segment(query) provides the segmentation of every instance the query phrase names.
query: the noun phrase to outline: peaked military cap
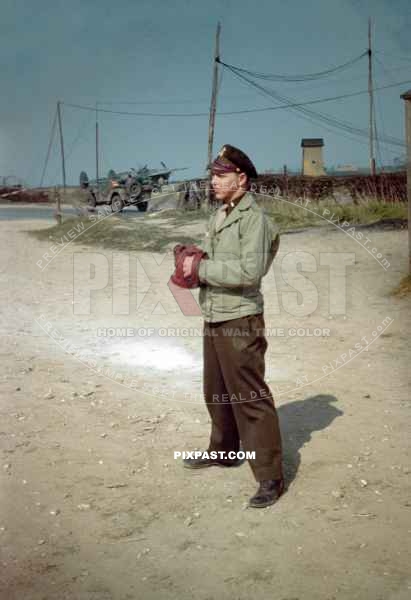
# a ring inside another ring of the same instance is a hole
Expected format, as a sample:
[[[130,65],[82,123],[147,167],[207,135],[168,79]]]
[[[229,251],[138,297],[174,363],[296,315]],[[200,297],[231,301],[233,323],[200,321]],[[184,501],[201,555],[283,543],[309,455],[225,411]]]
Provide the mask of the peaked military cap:
[[[242,172],[246,174],[248,178],[253,179],[257,178],[257,172],[254,165],[248,156],[241,150],[231,145],[225,144],[221,149],[217,157],[211,165],[211,172],[217,174],[232,172]]]

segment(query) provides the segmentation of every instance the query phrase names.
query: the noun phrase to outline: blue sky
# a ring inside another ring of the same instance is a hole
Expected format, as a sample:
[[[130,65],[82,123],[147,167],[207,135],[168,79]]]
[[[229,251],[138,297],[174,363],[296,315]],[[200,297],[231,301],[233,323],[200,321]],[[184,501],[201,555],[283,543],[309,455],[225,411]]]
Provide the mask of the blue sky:
[[[100,104],[103,108],[130,111],[180,113],[207,112],[209,108],[213,51],[216,22],[221,21],[221,60],[258,72],[293,74],[316,72],[349,60],[367,49],[367,16],[374,19],[375,85],[381,86],[408,79],[410,83],[378,92],[376,100],[378,132],[403,138],[404,116],[400,93],[411,88],[411,6],[407,0],[323,0],[278,2],[262,0],[253,3],[243,0],[173,0],[119,0],[115,3],[107,0],[37,0],[31,4],[24,0],[3,0],[0,27],[1,94],[0,99],[0,175],[16,174],[33,186],[40,183],[56,101],[94,106],[96,102],[135,102],[139,104]],[[206,164],[208,117],[163,118],[100,114],[101,146],[101,171],[104,175],[110,168],[121,170],[140,165],[158,166],[162,160],[171,167],[188,167],[187,177],[202,176]],[[305,120],[291,111],[278,111],[230,116],[216,115],[215,153],[224,142],[236,145],[249,153],[259,171],[281,168],[284,163],[294,170],[300,167],[300,143],[302,137],[324,137],[324,154],[326,165],[353,163],[367,166],[368,156],[367,141],[348,138]],[[81,169],[94,176],[94,114],[64,106],[63,117],[68,183],[77,183]],[[302,101],[363,90],[367,88],[367,61],[363,60],[337,77],[308,83],[268,84],[275,91]],[[227,111],[274,106],[276,102],[260,95],[225,70],[222,74],[218,110]],[[364,95],[311,107],[366,129],[368,121],[368,98]],[[56,138],[44,183],[53,184],[61,180],[57,139]],[[389,162],[403,152],[400,147],[382,146],[377,161]]]

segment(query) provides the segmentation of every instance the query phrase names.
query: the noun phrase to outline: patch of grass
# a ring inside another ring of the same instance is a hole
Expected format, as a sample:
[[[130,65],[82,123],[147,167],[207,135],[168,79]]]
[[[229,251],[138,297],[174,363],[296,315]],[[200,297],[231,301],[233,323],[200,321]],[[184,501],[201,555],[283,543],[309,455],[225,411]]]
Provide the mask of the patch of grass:
[[[306,207],[310,210],[305,210],[303,206],[289,202],[285,202],[278,200],[271,201],[266,199],[258,200],[258,204],[263,207],[267,215],[279,226],[281,231],[286,231],[292,229],[296,229],[323,225],[325,222],[320,216],[314,213],[309,205]]]
[[[329,224],[322,216],[325,209],[330,210],[324,217],[330,219],[331,215],[334,222],[338,218],[341,224],[344,220],[351,224],[364,224],[377,223],[385,219],[407,219],[407,203],[394,203],[386,204],[375,201],[357,205],[351,204],[341,205],[328,201],[307,204],[306,211],[303,204],[295,204],[278,200],[263,200],[258,203],[263,206],[267,213],[281,228],[284,232],[290,229],[313,227],[314,226],[325,226]]]
[[[406,275],[408,276],[403,277],[398,286],[392,290],[391,295],[399,297],[403,297],[411,295],[411,275]]]
[[[173,209],[168,209],[147,215],[153,222],[157,218],[161,219],[165,218],[169,219],[170,225],[181,226],[185,224],[191,224],[195,222],[206,222],[210,217],[214,209],[204,209],[202,208],[197,210]]]
[[[207,221],[213,210],[196,210],[170,209],[154,214],[149,213],[137,219],[129,219],[120,215],[111,215],[103,219],[96,214],[81,217],[65,218],[62,224],[28,232],[39,239],[61,244],[70,241],[70,232],[76,232],[72,242],[119,250],[162,252],[176,243],[199,244],[203,241],[203,228],[199,226],[199,233],[187,234],[176,232],[176,228],[184,232],[184,226]],[[344,220],[351,224],[366,224],[377,223],[386,219],[400,219],[407,222],[407,203],[387,204],[374,202],[358,205],[339,205],[331,202],[313,203],[307,205],[309,211],[299,204],[264,199],[258,203],[263,206],[269,216],[280,226],[280,230],[285,233],[289,230],[314,227],[331,226],[321,215],[326,207],[330,212],[326,215],[329,219],[333,214],[333,220],[339,218],[341,224]]]
[[[85,245],[99,246],[118,250],[163,252],[169,244],[186,243],[200,243],[200,238],[189,236],[174,235],[170,229],[156,225],[146,218],[127,220],[114,215],[107,218],[93,221],[88,217],[67,218],[62,224],[38,230],[27,232],[40,240],[47,240],[51,243],[64,243],[70,240],[74,232],[73,242]]]
[[[407,203],[391,203],[387,204],[375,201],[357,205],[352,204],[340,205],[330,204],[327,207],[337,216],[339,216],[340,220],[345,220],[351,223],[356,223],[367,224],[377,222],[383,219],[407,219]]]

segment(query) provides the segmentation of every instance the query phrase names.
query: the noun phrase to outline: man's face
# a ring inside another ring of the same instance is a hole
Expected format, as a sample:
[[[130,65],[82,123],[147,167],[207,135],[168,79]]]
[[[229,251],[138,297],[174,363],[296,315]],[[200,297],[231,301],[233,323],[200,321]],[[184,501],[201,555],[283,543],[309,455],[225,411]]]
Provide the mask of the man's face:
[[[222,202],[229,202],[233,197],[238,196],[239,189],[245,191],[247,178],[244,173],[229,172],[220,174],[214,173],[212,176],[211,183],[216,199]]]

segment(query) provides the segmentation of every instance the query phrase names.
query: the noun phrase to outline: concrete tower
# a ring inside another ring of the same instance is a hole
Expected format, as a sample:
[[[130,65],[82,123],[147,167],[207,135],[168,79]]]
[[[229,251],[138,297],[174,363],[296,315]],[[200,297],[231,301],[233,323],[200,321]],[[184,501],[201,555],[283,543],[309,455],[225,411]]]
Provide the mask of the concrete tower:
[[[326,174],[325,172],[323,160],[323,153],[322,149],[324,145],[324,142],[322,138],[306,138],[301,140],[301,147],[303,148],[302,157],[302,174],[305,176],[321,176]]]

